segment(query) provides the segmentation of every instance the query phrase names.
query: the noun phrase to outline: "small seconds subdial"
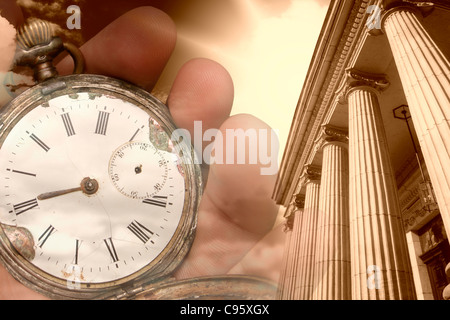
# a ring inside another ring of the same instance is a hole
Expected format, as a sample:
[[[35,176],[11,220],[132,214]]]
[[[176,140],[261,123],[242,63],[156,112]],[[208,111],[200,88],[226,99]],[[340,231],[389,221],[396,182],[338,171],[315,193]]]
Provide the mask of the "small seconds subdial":
[[[166,182],[168,174],[167,160],[164,155],[165,152],[158,150],[153,144],[146,142],[134,141],[130,141],[119,147],[112,155],[109,164],[109,175],[114,185],[121,194],[134,199],[147,199],[157,194],[163,187]]]

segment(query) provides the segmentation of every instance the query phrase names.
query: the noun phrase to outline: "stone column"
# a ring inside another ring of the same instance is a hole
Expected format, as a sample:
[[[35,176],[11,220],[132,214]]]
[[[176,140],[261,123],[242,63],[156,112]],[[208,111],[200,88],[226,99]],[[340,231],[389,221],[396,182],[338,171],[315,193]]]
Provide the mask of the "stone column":
[[[289,258],[292,256],[291,249],[291,245],[292,237],[291,239],[293,225],[293,221],[295,216],[295,212],[291,212],[286,219],[284,230],[285,234],[286,233],[284,249],[282,262],[276,297],[277,300],[287,300],[289,295],[290,289],[291,278],[290,267],[291,262]]]
[[[355,70],[348,70],[347,90],[346,95],[349,107],[349,168],[351,245],[352,299],[413,299],[413,292],[406,240],[401,217],[401,211],[398,200],[396,183],[390,159],[378,98],[379,91],[387,87],[388,83],[382,76],[369,75]]]
[[[298,256],[298,270],[295,288],[296,293],[294,298],[300,300],[308,300],[312,299],[313,286],[314,282],[315,250],[317,231],[317,224],[319,197],[320,185],[320,169],[310,166],[306,166],[302,179],[306,189],[305,198],[305,203],[301,223],[300,238]]]
[[[450,62],[444,55],[423,26],[421,21],[424,15],[429,14],[433,7],[429,3],[416,6],[411,3],[399,3],[402,4],[386,11],[383,16],[382,23],[383,29],[389,41],[410,110],[411,116],[435,193],[441,214],[447,234],[450,234]]]
[[[303,212],[304,202],[304,195],[297,194],[294,200],[291,204],[292,208],[291,212],[287,214],[285,229],[286,235],[284,253],[282,265],[282,269],[277,294],[277,300],[290,300],[295,299],[295,286],[297,277],[298,263],[298,253],[301,225],[301,220]]]
[[[318,231],[315,255],[316,259],[315,268],[313,299],[322,300],[346,300],[351,299],[350,247],[349,219],[348,168],[348,134],[342,130],[328,126],[323,126],[321,138],[316,142],[323,152],[318,217]]]

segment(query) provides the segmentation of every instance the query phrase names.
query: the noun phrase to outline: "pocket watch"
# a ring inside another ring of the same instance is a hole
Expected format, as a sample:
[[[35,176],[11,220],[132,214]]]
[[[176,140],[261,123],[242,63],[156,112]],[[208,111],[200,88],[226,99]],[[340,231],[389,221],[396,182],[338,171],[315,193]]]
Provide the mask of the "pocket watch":
[[[202,192],[202,180],[200,167],[190,144],[179,135],[167,107],[146,91],[120,80],[98,75],[78,74],[58,77],[52,63],[53,58],[65,49],[75,58],[76,74],[82,69],[81,53],[52,35],[50,24],[38,20],[22,27],[18,35],[17,64],[33,66],[38,84],[22,93],[0,111],[0,168],[2,183],[0,198],[0,247],[1,259],[10,273],[23,283],[52,298],[94,298],[100,296],[117,296],[128,290],[166,278],[180,263],[188,252],[195,233],[197,211]]]
[[[269,299],[275,296],[276,286],[267,280],[245,276],[202,277],[177,281],[170,277],[189,251],[195,234],[198,208],[203,189],[203,182],[200,165],[190,141],[176,127],[166,106],[148,92],[124,81],[100,75],[81,74],[83,67],[83,57],[78,49],[53,35],[49,24],[40,20],[34,20],[18,30],[17,42],[16,65],[33,67],[37,84],[25,91],[0,110],[0,261],[18,281],[40,293],[54,299],[172,299]],[[51,61],[63,51],[67,51],[75,61],[74,74],[59,77]]]

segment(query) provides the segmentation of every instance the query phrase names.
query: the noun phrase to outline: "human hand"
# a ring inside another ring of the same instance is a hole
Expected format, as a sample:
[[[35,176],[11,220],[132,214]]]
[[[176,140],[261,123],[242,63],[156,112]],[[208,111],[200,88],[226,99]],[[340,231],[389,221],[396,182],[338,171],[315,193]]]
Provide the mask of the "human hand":
[[[234,269],[245,270],[237,266],[247,253],[272,229],[277,213],[277,207],[271,199],[271,195],[276,175],[261,175],[261,164],[212,164],[209,169],[209,174],[199,211],[196,237],[188,256],[183,263],[176,271],[174,276],[179,279],[210,275],[223,275]],[[101,74],[125,80],[151,91],[155,85],[174,49],[176,40],[176,29],[174,24],[166,14],[152,7],[141,7],[128,12],[110,24],[81,48],[86,60],[86,73]],[[206,59],[195,59],[188,62],[179,70],[167,99],[167,104],[177,126],[188,130],[194,138],[194,121],[201,121],[203,131],[216,127],[225,135],[226,129],[263,129],[270,133],[270,129],[265,123],[250,115],[230,116],[234,96],[232,79],[226,70],[216,62]],[[15,281],[4,269],[0,266],[0,298],[25,299],[44,298]],[[57,67],[61,74],[71,73],[72,67],[70,60],[63,60]],[[223,141],[225,151],[226,141]]]

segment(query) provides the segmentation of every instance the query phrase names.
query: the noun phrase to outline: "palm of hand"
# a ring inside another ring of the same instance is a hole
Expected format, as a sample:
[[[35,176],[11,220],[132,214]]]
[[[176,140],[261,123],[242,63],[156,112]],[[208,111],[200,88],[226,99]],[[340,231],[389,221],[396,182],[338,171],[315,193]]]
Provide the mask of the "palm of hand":
[[[176,271],[174,276],[178,279],[200,276],[225,274],[235,267],[256,243],[272,229],[278,209],[270,198],[275,179],[275,175],[261,175],[259,164],[234,165],[226,164],[212,164],[209,169],[209,176],[200,207],[196,238],[189,254],[183,263]],[[109,25],[81,48],[86,60],[87,73],[102,74],[123,79],[151,91],[160,75],[175,46],[176,38],[176,30],[172,21],[162,12],[150,7],[142,7],[127,13]],[[193,137],[193,121],[202,121],[203,131],[218,127],[223,133],[228,129],[270,129],[266,124],[249,115],[230,116],[233,100],[233,86],[231,78],[227,71],[217,63],[207,59],[195,59],[186,63],[180,70],[174,82],[167,100],[167,104],[176,124],[190,131]],[[18,283],[0,266],[0,295],[4,298],[20,298],[24,299],[43,298],[36,293]],[[71,63],[65,59],[57,66],[61,74],[70,73]]]

